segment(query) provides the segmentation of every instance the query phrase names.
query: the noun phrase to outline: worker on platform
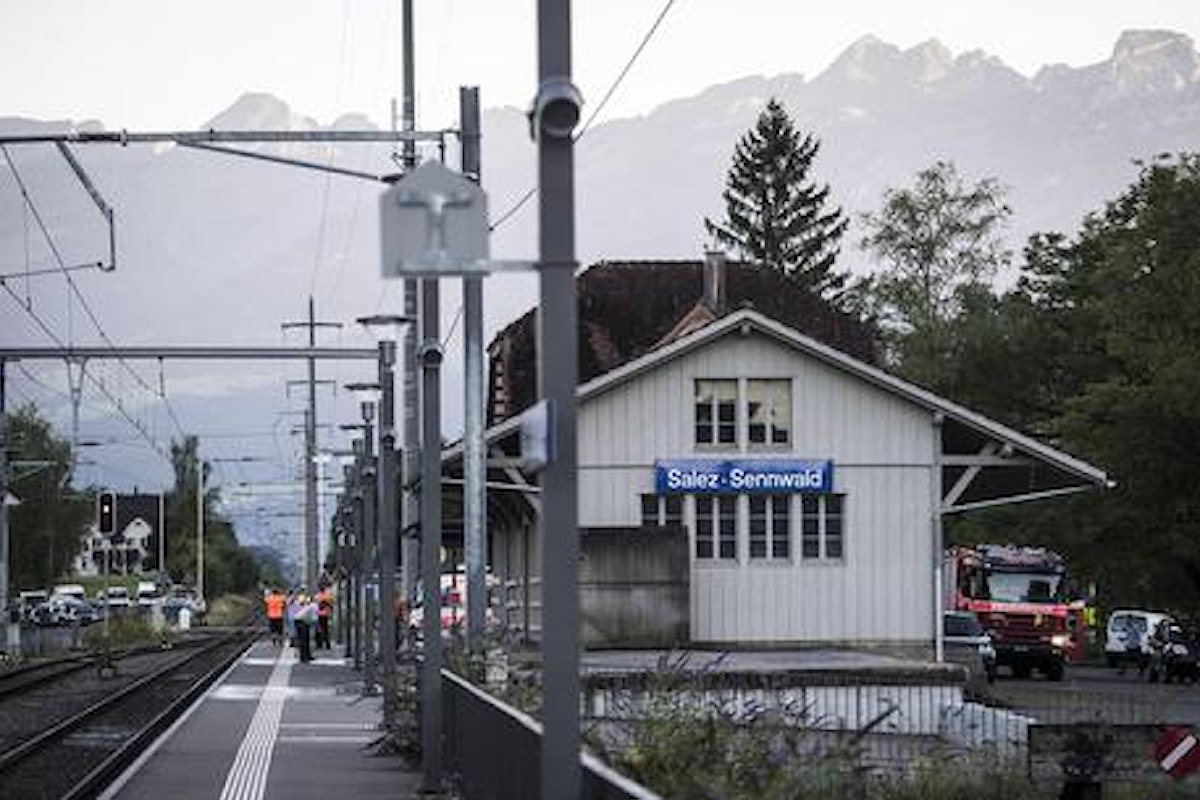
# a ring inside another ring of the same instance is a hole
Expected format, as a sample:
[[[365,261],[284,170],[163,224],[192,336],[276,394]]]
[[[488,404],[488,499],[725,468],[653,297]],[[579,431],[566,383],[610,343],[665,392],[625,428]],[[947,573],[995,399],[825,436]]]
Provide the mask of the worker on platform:
[[[264,599],[268,624],[271,635],[272,644],[277,647],[283,645],[284,623],[287,599],[280,587],[271,587]]]
[[[334,596],[329,584],[323,584],[315,598],[317,604],[316,649],[327,649],[331,648],[330,635],[330,628],[334,605]]]
[[[294,614],[295,638],[299,661],[304,664],[313,661],[311,631],[316,625],[318,618],[318,605],[313,596],[303,590],[297,595]]]

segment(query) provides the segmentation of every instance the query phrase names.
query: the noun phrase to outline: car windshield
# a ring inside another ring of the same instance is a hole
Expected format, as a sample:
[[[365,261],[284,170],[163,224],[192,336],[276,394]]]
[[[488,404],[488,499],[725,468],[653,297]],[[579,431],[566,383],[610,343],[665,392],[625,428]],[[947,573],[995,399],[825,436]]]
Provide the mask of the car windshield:
[[[1043,573],[1003,572],[992,572],[988,577],[990,599],[1005,602],[1053,603],[1058,598],[1061,575]]]
[[[955,637],[976,637],[982,635],[983,629],[975,615],[947,615],[944,619],[944,632],[946,636]]]

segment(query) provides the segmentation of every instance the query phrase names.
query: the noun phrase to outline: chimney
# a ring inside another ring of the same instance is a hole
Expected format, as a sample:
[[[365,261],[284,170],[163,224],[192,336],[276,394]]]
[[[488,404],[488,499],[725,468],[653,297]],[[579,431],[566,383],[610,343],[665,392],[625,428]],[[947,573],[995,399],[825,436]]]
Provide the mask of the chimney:
[[[718,315],[723,315],[726,309],[726,256],[723,251],[715,250],[707,250],[705,254],[705,261],[703,267],[703,301]]]

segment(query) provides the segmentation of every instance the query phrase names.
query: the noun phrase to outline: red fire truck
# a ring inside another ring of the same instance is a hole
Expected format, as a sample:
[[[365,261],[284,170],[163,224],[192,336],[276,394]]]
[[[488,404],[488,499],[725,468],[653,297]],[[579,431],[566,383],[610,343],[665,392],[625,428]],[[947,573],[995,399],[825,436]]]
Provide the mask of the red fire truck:
[[[1060,555],[1043,548],[1007,545],[978,545],[973,547],[955,546],[945,553],[945,583],[948,609],[975,611],[983,626],[990,632],[997,654],[997,665],[1007,665],[1017,677],[1027,677],[1035,668],[1052,680],[1061,680],[1068,662],[1074,662],[1083,654],[1085,603],[1071,596],[1065,561]]]

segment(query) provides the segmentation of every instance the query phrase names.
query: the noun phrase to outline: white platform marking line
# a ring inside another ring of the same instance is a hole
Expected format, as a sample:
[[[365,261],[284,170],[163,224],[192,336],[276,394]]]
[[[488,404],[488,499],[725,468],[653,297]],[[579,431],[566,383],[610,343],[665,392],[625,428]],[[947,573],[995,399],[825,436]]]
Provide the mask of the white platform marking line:
[[[271,674],[245,737],[242,741],[229,772],[220,796],[220,800],[262,800],[264,792],[272,754],[277,737],[287,692],[288,681],[293,661],[289,659],[279,658]]]

